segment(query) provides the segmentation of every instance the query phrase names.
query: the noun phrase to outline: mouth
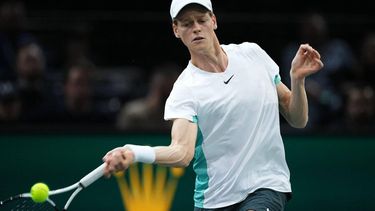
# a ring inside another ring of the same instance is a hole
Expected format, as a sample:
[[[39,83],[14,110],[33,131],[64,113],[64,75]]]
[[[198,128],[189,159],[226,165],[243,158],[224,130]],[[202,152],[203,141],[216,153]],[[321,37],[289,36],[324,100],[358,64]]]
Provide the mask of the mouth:
[[[191,41],[193,42],[200,41],[204,39],[203,37],[196,37]]]

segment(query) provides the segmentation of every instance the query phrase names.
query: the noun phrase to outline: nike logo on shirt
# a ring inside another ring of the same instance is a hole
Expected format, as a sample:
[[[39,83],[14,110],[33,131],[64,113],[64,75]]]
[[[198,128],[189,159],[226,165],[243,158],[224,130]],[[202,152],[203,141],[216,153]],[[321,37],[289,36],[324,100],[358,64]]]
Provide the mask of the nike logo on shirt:
[[[234,74],[226,81],[224,81],[224,84],[228,84],[230,80],[231,80],[234,75]]]

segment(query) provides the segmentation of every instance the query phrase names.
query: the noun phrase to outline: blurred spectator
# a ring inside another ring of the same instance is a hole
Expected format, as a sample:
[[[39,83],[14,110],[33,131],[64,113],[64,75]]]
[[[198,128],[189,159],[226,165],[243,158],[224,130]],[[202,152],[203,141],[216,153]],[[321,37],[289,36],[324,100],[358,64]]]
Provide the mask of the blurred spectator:
[[[78,61],[69,67],[66,73],[64,83],[64,90],[63,95],[59,104],[59,112],[55,120],[60,123],[67,123],[71,124],[76,123],[91,123],[93,124],[102,122],[106,120],[100,111],[96,109],[94,98],[93,87],[93,74],[96,68],[94,64],[90,61],[87,60]]]
[[[46,65],[44,53],[40,46],[35,43],[29,43],[20,47],[17,53],[16,62],[17,84],[19,90],[20,98],[22,102],[22,116],[25,121],[34,122],[39,122],[48,121],[50,113],[54,112],[56,99],[51,88],[51,81],[47,80],[46,75]]]
[[[65,62],[65,66],[69,67],[77,63],[79,63],[79,61],[88,60],[92,61],[92,52],[90,48],[91,47],[90,38],[91,34],[90,33],[90,28],[88,23],[78,23],[74,26],[73,30],[69,31],[69,32],[65,46],[65,56],[64,60]]]
[[[346,72],[354,67],[355,61],[356,60],[350,47],[345,41],[338,38],[334,38],[330,37],[328,25],[325,18],[320,14],[314,13],[306,16],[301,23],[299,30],[299,39],[287,45],[282,53],[282,59],[281,74],[285,83],[289,86],[290,82],[289,72],[290,70],[290,62],[293,58],[294,54],[301,43],[308,43],[320,52],[324,66],[320,72],[311,76],[306,79],[306,89],[309,99],[309,122],[307,128],[322,128],[331,121],[338,117],[339,111],[343,108],[342,96],[339,88]]]
[[[21,110],[21,103],[16,86],[15,84],[9,81],[3,81],[5,82],[0,82],[0,123],[13,123],[17,122],[20,118]]]
[[[375,86],[375,33],[370,33],[365,35],[364,39],[360,42],[358,63],[355,68],[347,72],[343,81],[341,88],[345,98],[345,106],[340,115],[344,118],[340,118],[341,124],[339,122],[338,126],[342,126],[342,129],[353,132],[372,132],[375,128],[375,92],[374,94]]]
[[[357,66],[346,78],[347,78],[349,83],[354,80],[371,85],[374,89],[375,85],[375,31],[374,33],[370,33],[366,34],[360,46],[359,53],[358,65]]]
[[[372,132],[375,128],[375,94],[374,90],[371,86],[357,83],[354,83],[346,87],[345,94],[345,109],[342,118],[339,118],[335,125],[333,123],[333,128],[338,132],[343,132],[341,131],[350,132]]]
[[[0,80],[15,80],[16,78],[15,68],[17,50],[20,46],[28,43],[35,42],[35,37],[28,32],[26,26],[26,10],[23,2],[19,1],[6,1],[1,3],[0,8]]]
[[[170,130],[171,124],[169,121],[164,121],[163,114],[164,116],[164,107],[166,99],[167,99],[175,81],[178,77],[180,68],[173,63],[167,63],[159,66],[154,69],[151,79],[147,96],[143,98],[137,99],[129,102],[124,105],[118,117],[117,122],[117,128],[124,130],[140,130],[163,131]]]

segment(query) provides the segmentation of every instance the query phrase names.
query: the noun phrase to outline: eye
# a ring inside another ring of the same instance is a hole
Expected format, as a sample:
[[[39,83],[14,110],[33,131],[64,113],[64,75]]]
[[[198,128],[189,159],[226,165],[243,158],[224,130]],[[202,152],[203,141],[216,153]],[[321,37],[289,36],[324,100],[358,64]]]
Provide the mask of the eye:
[[[191,25],[191,21],[183,21],[181,24],[182,27],[189,27]]]
[[[200,18],[199,20],[198,18],[198,23],[201,23],[202,24],[208,21],[208,19],[206,18]]]

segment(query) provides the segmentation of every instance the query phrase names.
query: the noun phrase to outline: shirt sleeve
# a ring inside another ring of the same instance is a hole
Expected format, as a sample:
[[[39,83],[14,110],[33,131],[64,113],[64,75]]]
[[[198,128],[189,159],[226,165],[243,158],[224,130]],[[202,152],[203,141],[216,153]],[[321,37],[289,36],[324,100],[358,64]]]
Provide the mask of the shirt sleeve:
[[[179,118],[183,118],[188,120],[192,122],[194,121],[194,116],[196,116],[197,115],[195,103],[193,99],[193,96],[189,88],[185,86],[181,85],[177,85],[175,84],[166,102],[164,115],[164,119],[166,120],[170,120]]]
[[[246,42],[242,45],[246,46],[246,51],[250,57],[254,58],[261,62],[266,68],[268,72],[268,73],[276,85],[280,83],[281,82],[281,78],[279,72],[279,67],[275,62],[266,52],[266,51],[261,48],[258,44]]]

